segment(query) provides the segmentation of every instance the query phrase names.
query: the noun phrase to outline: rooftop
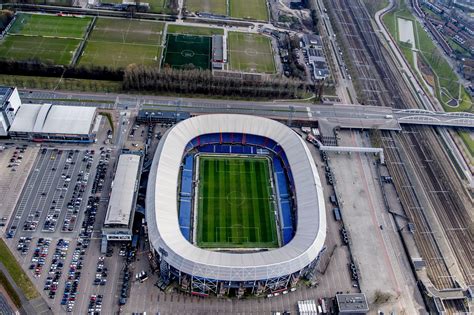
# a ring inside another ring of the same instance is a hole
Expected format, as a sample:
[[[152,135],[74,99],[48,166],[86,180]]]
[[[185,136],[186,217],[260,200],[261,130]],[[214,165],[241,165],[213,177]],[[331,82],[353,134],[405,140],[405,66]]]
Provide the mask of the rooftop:
[[[368,303],[366,297],[364,293],[356,293],[354,294],[337,294],[336,298],[338,305],[340,313],[365,313],[369,311]]]
[[[18,110],[14,121],[10,129],[11,132],[30,132],[56,134],[89,134],[94,120],[96,109],[95,107],[66,106],[46,104],[23,104]]]
[[[122,154],[119,158],[118,164],[114,179],[111,193],[104,225],[119,225],[128,226],[133,209],[135,192],[137,191],[137,181],[140,165],[140,156],[133,154]]]
[[[5,103],[13,91],[14,89],[10,87],[0,86],[0,108],[3,108],[5,104]]]

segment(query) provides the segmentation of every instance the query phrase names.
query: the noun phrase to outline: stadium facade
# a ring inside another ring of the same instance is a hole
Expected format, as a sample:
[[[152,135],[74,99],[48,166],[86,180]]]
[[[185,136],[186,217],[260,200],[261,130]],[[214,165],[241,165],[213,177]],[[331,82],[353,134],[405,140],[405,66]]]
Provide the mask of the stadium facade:
[[[213,114],[190,118],[176,125],[165,133],[156,151],[148,180],[146,203],[146,215],[149,239],[160,268],[161,283],[178,282],[182,289],[196,295],[254,294],[258,295],[282,291],[294,286],[301,278],[311,273],[324,249],[326,222],[323,192],[317,169],[310,152],[302,138],[287,126],[269,119],[255,116],[223,114]],[[273,249],[256,249],[252,251],[214,250],[199,248],[192,238],[193,221],[186,203],[190,205],[195,185],[192,177],[186,179],[185,173],[192,170],[192,152],[202,152],[242,155],[266,154],[274,160],[274,174],[280,188],[278,192],[279,214],[277,222],[282,238],[281,247]],[[285,185],[280,184],[286,179]]]

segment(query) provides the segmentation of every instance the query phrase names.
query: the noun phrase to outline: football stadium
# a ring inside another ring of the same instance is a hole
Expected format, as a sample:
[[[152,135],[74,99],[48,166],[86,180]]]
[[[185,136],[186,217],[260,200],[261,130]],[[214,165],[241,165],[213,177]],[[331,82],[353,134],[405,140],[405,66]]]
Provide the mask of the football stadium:
[[[288,290],[314,269],[324,248],[326,224],[322,187],[313,158],[303,139],[290,128],[274,120],[255,116],[224,114],[213,114],[194,117],[183,121],[167,131],[160,142],[155,154],[148,182],[146,202],[149,239],[160,268],[160,283],[164,286],[175,280],[183,290],[192,294],[205,296],[210,294],[242,296],[246,294],[260,295]]]

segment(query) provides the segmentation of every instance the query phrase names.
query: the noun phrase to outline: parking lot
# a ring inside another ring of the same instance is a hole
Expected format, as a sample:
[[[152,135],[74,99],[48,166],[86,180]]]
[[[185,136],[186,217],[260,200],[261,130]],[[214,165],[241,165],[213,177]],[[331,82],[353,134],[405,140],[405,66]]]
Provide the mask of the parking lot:
[[[55,148],[40,148],[35,160],[31,162],[32,166],[19,197],[13,213],[6,227],[7,242],[20,263],[30,276],[37,289],[48,302],[54,313],[74,312],[83,313],[87,312],[87,303],[95,274],[89,274],[96,270],[99,255],[100,243],[98,239],[105,212],[109,192],[112,167],[108,167],[116,158],[110,148],[92,146],[88,148],[80,147],[61,147]],[[107,281],[100,281],[99,287],[108,287]],[[93,241],[93,249],[88,249]]]
[[[0,218],[6,218],[0,222],[0,231],[5,231],[7,222],[13,212],[16,203],[18,199],[32,167],[35,161],[39,149],[34,146],[28,146],[21,144],[13,144],[6,145],[7,148],[2,151],[0,155],[0,197]]]
[[[19,230],[30,232],[29,236],[40,236],[40,232],[55,233],[60,229],[61,233],[75,232],[79,213],[84,207],[85,191],[88,185],[93,159],[93,153],[88,150],[70,150],[50,149],[42,148],[35,163],[15,209],[15,213],[8,227],[7,237],[13,237]]]

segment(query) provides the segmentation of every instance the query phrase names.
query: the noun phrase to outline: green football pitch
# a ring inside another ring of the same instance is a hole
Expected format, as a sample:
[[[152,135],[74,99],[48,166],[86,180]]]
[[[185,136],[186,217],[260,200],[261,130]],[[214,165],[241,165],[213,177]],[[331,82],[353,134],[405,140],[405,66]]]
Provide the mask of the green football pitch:
[[[71,17],[36,14],[19,14],[17,18],[9,31],[10,34],[14,34],[32,36],[55,37],[81,39],[84,37],[87,28],[92,20],[90,17]]]
[[[168,34],[166,47],[164,55],[163,65],[175,68],[182,68],[190,64],[197,68],[209,70],[211,66],[210,62],[211,58],[211,38],[207,36],[183,35],[178,35]]]
[[[229,69],[236,71],[248,72],[267,73],[276,73],[274,59],[272,50],[271,39],[263,35],[246,33],[232,32],[228,32]]]
[[[0,60],[15,60],[24,61],[33,60],[49,64],[64,65],[70,64],[73,57],[80,44],[92,19],[89,17],[65,17],[52,15],[19,13],[8,33],[4,40],[0,42]]]
[[[279,246],[278,241],[272,196],[273,192],[270,181],[269,161],[265,158],[257,158],[222,156],[199,156],[199,173],[197,225],[197,245],[203,248],[274,248]]]
[[[0,60],[20,60],[24,61],[31,60],[36,60],[48,64],[63,65],[67,65],[70,63],[75,51],[79,45],[80,40],[74,39],[53,38],[54,39],[37,36],[15,36],[9,35],[4,39],[0,45]]]
[[[105,66],[113,68],[124,68],[131,64],[158,65],[161,57],[161,53],[162,49],[161,44],[164,23],[152,21],[143,21],[126,19],[106,18],[99,18],[91,34],[79,61],[79,65],[88,65]]]

